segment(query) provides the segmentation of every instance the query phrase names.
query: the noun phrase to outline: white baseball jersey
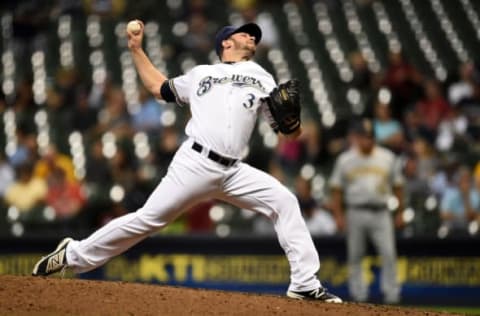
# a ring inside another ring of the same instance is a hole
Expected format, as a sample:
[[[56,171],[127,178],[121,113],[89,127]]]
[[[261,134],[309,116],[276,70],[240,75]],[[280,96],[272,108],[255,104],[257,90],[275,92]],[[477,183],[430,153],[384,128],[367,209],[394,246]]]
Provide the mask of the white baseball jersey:
[[[346,202],[347,205],[372,204],[386,204],[386,200],[392,193],[391,186],[403,186],[404,180],[399,163],[394,154],[390,150],[376,145],[371,154],[367,156],[363,155],[355,148],[350,149],[343,153],[339,156],[336,163],[330,179],[330,186],[334,188],[339,188],[343,189]]]
[[[253,130],[260,110],[266,114],[266,118],[273,124],[266,105],[259,100],[266,96],[276,85],[272,76],[256,63],[251,61],[232,63],[223,63],[212,65],[204,65],[196,66],[184,75],[169,80],[170,87],[180,105],[190,104],[192,116],[186,127],[186,134],[203,145],[225,156],[239,159],[247,145]]]
[[[190,105],[192,116],[186,127],[186,133],[189,137],[177,151],[165,176],[140,209],[111,221],[84,240],[70,242],[66,249],[67,265],[79,273],[94,269],[168,224],[193,205],[204,199],[213,198],[262,214],[271,219],[278,236],[279,242],[286,254],[291,266],[290,291],[311,291],[322,286],[316,275],[320,265],[318,255],[301,213],[296,197],[276,179],[270,175],[243,162],[236,162],[230,165],[221,164],[210,155],[201,154],[206,152],[238,159],[247,145],[256,122],[258,112],[263,111],[275,130],[274,124],[267,106],[260,101],[276,86],[273,78],[262,67],[251,61],[235,63],[197,66],[186,74],[172,79],[162,86],[161,93],[165,100]]]

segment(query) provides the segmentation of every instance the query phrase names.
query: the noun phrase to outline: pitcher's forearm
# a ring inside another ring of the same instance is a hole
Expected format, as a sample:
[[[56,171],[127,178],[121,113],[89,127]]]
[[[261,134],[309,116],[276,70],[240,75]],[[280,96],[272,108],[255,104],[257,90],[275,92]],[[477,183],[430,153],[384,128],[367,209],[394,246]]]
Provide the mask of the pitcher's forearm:
[[[134,48],[130,50],[130,51],[138,73],[146,89],[156,97],[156,98],[161,99],[160,89],[165,80],[168,78],[155,67],[141,48]]]

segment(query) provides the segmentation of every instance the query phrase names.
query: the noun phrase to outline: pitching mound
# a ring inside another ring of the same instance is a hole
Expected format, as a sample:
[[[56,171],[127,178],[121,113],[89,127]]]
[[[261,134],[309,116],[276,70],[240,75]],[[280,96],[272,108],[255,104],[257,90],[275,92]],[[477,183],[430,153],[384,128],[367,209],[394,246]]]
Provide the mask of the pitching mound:
[[[407,315],[411,316],[420,315],[447,315],[442,314],[395,307],[348,303],[342,304],[330,304],[315,302],[298,301],[281,297],[203,290],[132,283],[78,280],[70,279],[24,277],[0,275],[0,315],[136,315],[263,315],[388,315]]]

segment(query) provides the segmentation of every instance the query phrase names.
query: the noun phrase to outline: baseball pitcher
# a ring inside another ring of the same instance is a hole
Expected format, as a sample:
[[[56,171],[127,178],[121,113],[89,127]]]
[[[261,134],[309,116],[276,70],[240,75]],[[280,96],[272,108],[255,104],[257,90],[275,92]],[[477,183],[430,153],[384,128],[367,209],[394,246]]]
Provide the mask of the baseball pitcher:
[[[33,275],[49,275],[68,267],[77,273],[89,271],[103,265],[111,258],[123,252],[171,222],[191,206],[205,199],[215,198],[262,214],[271,219],[277,233],[279,241],[287,256],[291,270],[291,280],[286,296],[298,299],[312,299],[321,301],[339,303],[341,299],[327,291],[315,276],[320,266],[318,255],[301,214],[298,202],[294,195],[273,177],[242,162],[240,158],[248,143],[259,113],[264,113],[274,130],[289,137],[296,137],[301,133],[298,82],[294,80],[276,86],[273,77],[260,66],[251,60],[262,35],[261,29],[253,22],[240,27],[226,26],[217,33],[215,41],[216,51],[222,62],[214,65],[198,65],[183,75],[170,79],[156,69],[142,49],[143,23],[137,20],[140,26],[137,30],[127,29],[129,48],[139,75],[144,85],[155,97],[190,108],[191,116],[185,131],[188,137],[176,153],[165,176],[141,208],[134,212],[113,220],[84,240],[63,239],[52,253],[42,258],[33,268]]]

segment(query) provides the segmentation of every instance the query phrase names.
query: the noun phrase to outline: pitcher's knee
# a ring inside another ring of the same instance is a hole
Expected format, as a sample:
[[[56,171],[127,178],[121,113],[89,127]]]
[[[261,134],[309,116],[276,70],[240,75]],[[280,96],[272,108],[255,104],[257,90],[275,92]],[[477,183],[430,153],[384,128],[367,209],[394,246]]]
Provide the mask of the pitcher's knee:
[[[163,212],[142,208],[136,211],[136,215],[138,219],[142,224],[143,228],[147,231],[154,231],[162,228],[169,224],[173,219],[168,216]]]
[[[296,212],[300,213],[300,210],[298,201],[295,195],[287,189],[285,188],[284,188],[279,192],[277,202],[278,207],[277,208],[280,212],[285,211],[292,212]]]

